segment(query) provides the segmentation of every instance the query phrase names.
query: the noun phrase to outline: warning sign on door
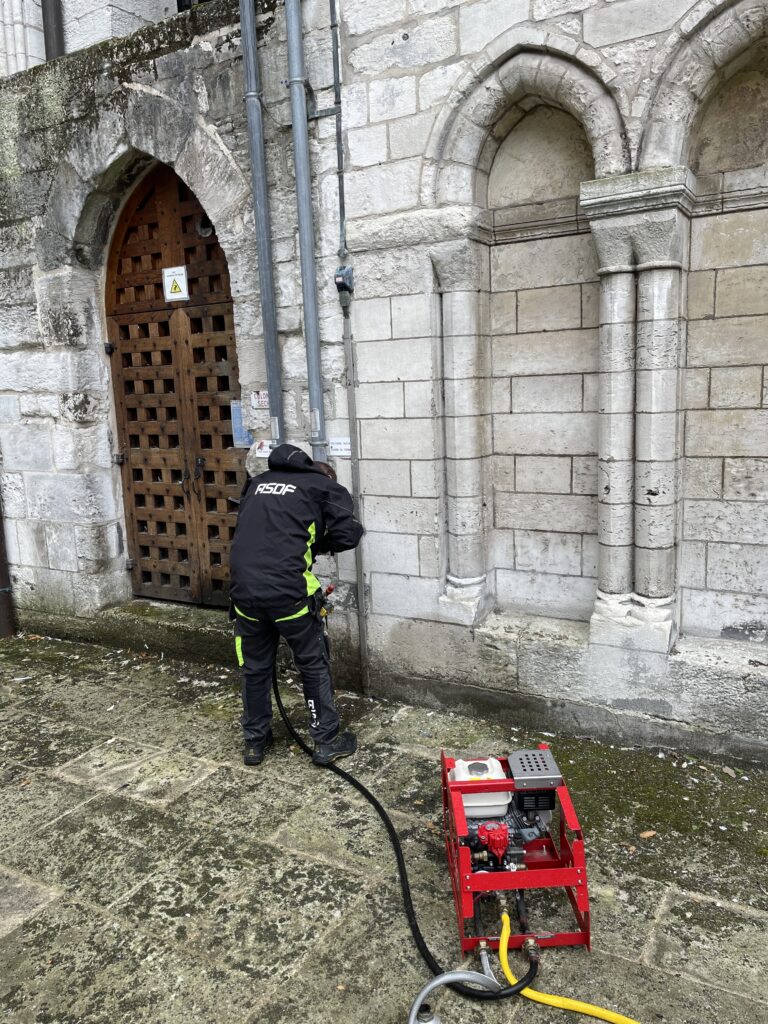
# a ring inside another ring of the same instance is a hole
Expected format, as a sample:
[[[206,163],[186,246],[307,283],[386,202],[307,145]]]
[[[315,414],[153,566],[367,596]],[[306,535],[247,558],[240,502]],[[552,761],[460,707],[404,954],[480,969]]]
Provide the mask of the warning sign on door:
[[[165,300],[170,302],[179,301],[184,301],[189,299],[189,295],[187,275],[187,271],[185,266],[178,266],[180,267],[163,268],[163,283]]]

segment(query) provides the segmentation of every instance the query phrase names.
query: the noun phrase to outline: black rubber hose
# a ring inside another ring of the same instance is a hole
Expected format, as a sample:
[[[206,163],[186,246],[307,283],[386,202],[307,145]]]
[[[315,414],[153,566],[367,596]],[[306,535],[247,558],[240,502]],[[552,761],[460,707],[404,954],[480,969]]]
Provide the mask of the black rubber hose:
[[[375,809],[386,829],[396,857],[405,911],[414,941],[420,954],[434,976],[447,973],[430,951],[421,932],[414,909],[405,861],[399,836],[387,812],[375,796],[360,782],[351,775],[331,762],[327,767],[358,791]],[[515,985],[504,987],[496,991],[476,989],[460,983],[455,983],[448,986],[455,992],[466,997],[481,1000],[497,1000],[517,995],[534,981],[538,970],[538,958],[531,959],[528,971]],[[273,678],[273,687],[278,710],[289,733],[304,753],[311,756],[313,751],[296,730],[289,719],[280,695],[276,672]]]

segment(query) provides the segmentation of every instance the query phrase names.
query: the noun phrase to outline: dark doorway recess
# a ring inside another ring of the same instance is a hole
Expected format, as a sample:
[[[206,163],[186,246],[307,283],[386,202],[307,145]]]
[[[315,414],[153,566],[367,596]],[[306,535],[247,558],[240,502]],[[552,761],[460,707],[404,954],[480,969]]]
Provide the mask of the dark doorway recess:
[[[106,301],[127,527],[134,593],[138,596],[212,605],[227,604],[229,547],[237,509],[228,499],[238,495],[245,477],[245,450],[234,448],[230,404],[240,398],[228,265],[213,228],[198,200],[171,169],[161,164],[140,182],[118,221],[108,263]],[[170,303],[164,296],[162,269],[186,266],[190,300]]]

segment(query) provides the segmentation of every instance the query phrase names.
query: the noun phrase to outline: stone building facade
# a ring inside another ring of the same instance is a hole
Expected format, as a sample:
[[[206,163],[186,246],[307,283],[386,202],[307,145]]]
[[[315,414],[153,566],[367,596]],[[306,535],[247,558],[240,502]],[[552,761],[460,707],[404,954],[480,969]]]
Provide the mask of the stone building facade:
[[[334,119],[317,119],[311,129],[323,370],[329,435],[357,437],[366,538],[362,551],[370,686],[414,700],[496,708],[596,733],[748,753],[765,752],[768,608],[768,200],[768,4],[743,0],[345,0],[341,14],[347,238],[357,281],[353,313],[357,421],[349,422],[341,315],[333,282],[339,226]],[[0,442],[4,512],[18,604],[65,615],[88,615],[131,596],[129,530],[116,448],[115,399],[105,341],[105,268],[117,215],[136,184],[158,161],[171,167],[204,207],[228,261],[243,410],[254,437],[268,437],[269,416],[256,399],[265,385],[237,4],[217,0],[139,31],[6,79],[0,90],[1,277]],[[309,433],[283,12],[270,4],[259,15],[285,405],[290,439],[305,442]],[[303,3],[308,74],[319,108],[333,105],[332,55],[327,4]],[[357,633],[354,557],[326,566],[341,582],[336,628],[354,648]],[[340,477],[350,483],[350,461],[338,459]]]

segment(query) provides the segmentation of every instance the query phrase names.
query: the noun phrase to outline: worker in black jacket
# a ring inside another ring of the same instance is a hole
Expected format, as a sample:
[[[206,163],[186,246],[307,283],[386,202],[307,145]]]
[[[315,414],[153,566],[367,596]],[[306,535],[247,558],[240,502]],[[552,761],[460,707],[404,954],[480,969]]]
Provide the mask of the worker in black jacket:
[[[352,499],[348,491],[336,481],[334,470],[326,463],[316,463],[295,445],[281,444],[270,453],[267,472],[249,480],[243,490],[230,556],[231,598],[237,656],[243,673],[243,726],[245,742],[244,764],[259,765],[272,743],[272,710],[270,690],[280,636],[286,639],[302,681],[309,717],[309,730],[314,743],[313,762],[323,766],[356,751],[356,738],[353,732],[340,732],[340,721],[334,699],[327,645],[321,617],[322,589],[311,569],[316,555],[354,549],[365,531],[354,517]]]

